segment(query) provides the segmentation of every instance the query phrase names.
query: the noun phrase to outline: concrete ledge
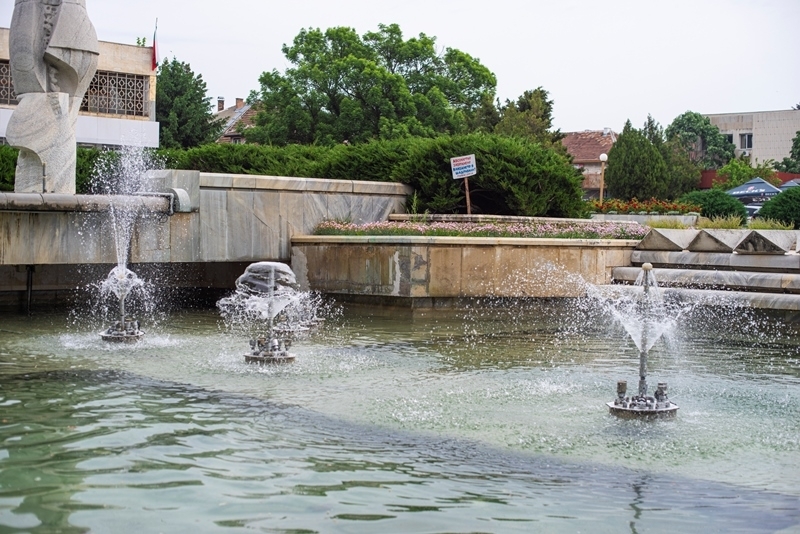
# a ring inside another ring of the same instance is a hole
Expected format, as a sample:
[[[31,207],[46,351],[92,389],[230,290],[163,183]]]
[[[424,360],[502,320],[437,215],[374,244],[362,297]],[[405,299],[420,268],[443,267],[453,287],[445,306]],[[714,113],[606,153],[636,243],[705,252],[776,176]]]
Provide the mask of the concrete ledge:
[[[23,212],[105,212],[111,209],[112,203],[125,204],[131,206],[139,206],[153,212],[165,213],[170,211],[169,200],[165,197],[132,196],[116,195],[79,195],[28,193],[0,193],[0,211]]]
[[[645,215],[635,214],[594,214],[590,215],[593,220],[603,221],[626,222],[636,222],[643,225],[648,225],[652,222],[658,220],[664,220],[677,221],[686,226],[693,226],[697,223],[698,215],[682,215],[650,214]]]
[[[636,266],[648,262],[657,267],[724,270],[729,271],[735,271],[785,272],[790,271],[800,273],[800,254],[770,255],[740,254],[724,253],[652,251],[634,250],[631,255],[631,263]]]
[[[733,271],[715,271],[695,269],[653,269],[656,279],[660,285],[669,286],[734,289],[757,292],[790,293],[800,294],[800,274]],[[618,267],[613,269],[612,275],[615,282],[634,283],[642,270],[637,267]]]
[[[662,288],[662,294],[665,301],[683,302],[703,306],[712,306],[754,308],[793,312],[800,311],[800,295],[756,292],[728,291],[684,288]],[[613,285],[599,287],[602,293],[612,295],[634,289],[630,286]]]
[[[308,178],[229,174],[199,173],[200,188],[257,190],[274,190],[300,192],[339,193],[366,195],[398,195],[405,196],[413,193],[413,188],[404,184],[392,182],[381,182],[350,180],[334,180],[315,178]]]

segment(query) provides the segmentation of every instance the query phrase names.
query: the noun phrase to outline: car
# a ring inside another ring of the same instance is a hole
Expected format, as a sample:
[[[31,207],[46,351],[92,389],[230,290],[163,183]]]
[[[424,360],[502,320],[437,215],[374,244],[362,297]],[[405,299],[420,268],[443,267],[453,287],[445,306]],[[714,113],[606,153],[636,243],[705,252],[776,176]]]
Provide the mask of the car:
[[[747,211],[748,215],[748,218],[751,218],[756,217],[763,204],[746,204],[745,207]]]

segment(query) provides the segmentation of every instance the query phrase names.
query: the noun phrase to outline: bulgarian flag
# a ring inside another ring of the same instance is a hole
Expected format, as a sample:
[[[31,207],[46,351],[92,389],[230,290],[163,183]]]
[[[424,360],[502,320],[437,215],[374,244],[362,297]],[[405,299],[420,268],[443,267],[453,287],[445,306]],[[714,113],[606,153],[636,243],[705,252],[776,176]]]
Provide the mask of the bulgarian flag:
[[[159,60],[158,62],[157,42],[156,38],[157,34],[157,18],[156,21],[156,26],[154,32],[152,51],[152,70],[156,70],[158,66]]]

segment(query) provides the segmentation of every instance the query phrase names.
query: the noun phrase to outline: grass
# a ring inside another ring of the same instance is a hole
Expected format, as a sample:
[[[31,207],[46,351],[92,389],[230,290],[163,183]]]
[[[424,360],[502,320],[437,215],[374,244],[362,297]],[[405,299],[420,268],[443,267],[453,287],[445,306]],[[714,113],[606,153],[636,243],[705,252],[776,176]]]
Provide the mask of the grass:
[[[747,226],[749,229],[758,230],[793,230],[795,226],[791,223],[784,223],[778,220],[770,219],[755,218],[750,220]]]
[[[667,229],[686,229],[690,227],[688,226],[676,218],[652,218],[647,220],[647,225],[652,228]]]
[[[696,227],[702,229],[737,229],[742,227],[743,221],[741,217],[733,215],[727,216],[719,216],[711,218],[712,219],[702,217],[698,219]]]

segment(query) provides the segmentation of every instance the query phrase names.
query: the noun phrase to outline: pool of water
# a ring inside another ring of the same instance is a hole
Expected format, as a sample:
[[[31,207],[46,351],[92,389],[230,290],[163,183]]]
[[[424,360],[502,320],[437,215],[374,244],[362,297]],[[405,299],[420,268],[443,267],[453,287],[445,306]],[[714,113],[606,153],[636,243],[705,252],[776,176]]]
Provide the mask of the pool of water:
[[[214,310],[175,312],[148,329],[147,339],[135,346],[108,345],[97,336],[103,326],[66,314],[0,315],[0,532],[220,532],[236,529],[286,533],[331,532],[798,532],[800,523],[800,334],[785,318],[747,310],[695,311],[684,316],[675,334],[657,343],[650,356],[650,382],[668,381],[671,399],[681,407],[675,421],[623,421],[610,416],[604,403],[613,399],[617,380],[638,381],[638,351],[607,315],[572,301],[543,301],[454,311],[414,312],[349,306],[292,349],[297,358],[290,366],[262,367],[244,364],[247,340],[227,331]]]

